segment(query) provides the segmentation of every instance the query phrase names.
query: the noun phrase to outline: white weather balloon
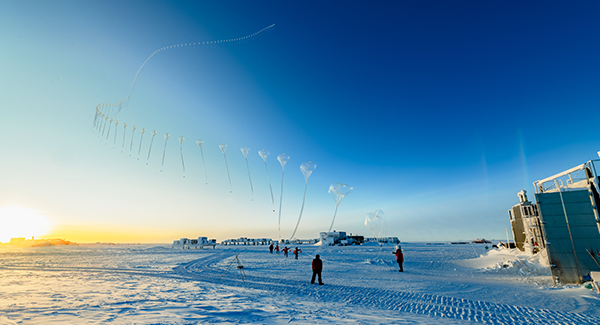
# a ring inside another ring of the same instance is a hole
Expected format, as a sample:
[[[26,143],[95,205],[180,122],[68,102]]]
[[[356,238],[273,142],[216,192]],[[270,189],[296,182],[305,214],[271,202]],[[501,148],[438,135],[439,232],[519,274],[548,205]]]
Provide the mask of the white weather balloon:
[[[329,233],[332,230],[338,209],[339,205],[344,198],[353,190],[353,187],[349,185],[335,182],[330,185],[328,192],[334,200],[336,204],[336,208],[333,217],[332,222],[328,231]]]
[[[149,148],[147,159],[146,165],[148,165],[150,155],[153,143],[153,140],[155,136],[157,133],[157,131],[153,130],[151,134],[152,134],[151,141]]]
[[[381,236],[384,230],[386,217],[382,210],[379,209],[374,211],[376,212],[366,214],[365,225],[373,234],[378,240]]]
[[[224,156],[225,163],[228,177],[230,186],[230,193],[232,192],[231,187],[231,179],[228,167],[227,159],[226,158],[226,154],[227,144],[220,144],[219,147],[222,152]]]
[[[208,178],[206,166],[204,157],[202,145],[205,142],[202,140],[197,140],[196,142],[198,145],[201,151],[201,155],[203,164],[205,171],[206,184],[208,184],[208,181],[207,183]]]
[[[141,130],[140,143],[139,141],[138,155],[137,159],[138,161],[140,156],[142,144],[143,138],[143,136],[145,132],[145,128],[142,128]]]
[[[316,163],[315,163],[311,161],[308,161],[301,164],[300,168],[305,178],[305,186],[302,205],[301,208],[298,220],[294,230],[291,236],[290,235],[290,240],[293,239],[298,227],[301,220],[305,203],[306,194],[307,190],[307,186],[308,180],[312,173],[316,168]]]
[[[284,153],[283,153],[279,155],[278,155],[277,159],[280,163],[282,167],[281,187],[280,196],[279,220],[278,223],[278,231],[280,232],[281,213],[282,209],[283,186],[284,182],[284,174],[285,166],[287,162],[290,158],[290,156]],[[279,237],[281,237],[280,234]]]
[[[274,204],[274,199],[272,187],[270,181],[269,175],[268,173],[267,162],[266,160],[270,153],[267,150],[263,149],[258,152],[259,156],[263,159],[265,166],[266,173],[270,190],[272,201],[273,206]]]
[[[243,147],[240,149],[244,157],[246,162],[249,181],[251,189],[252,197],[253,197],[253,188],[251,176],[249,166],[247,157],[249,152],[250,152],[250,149],[246,147]],[[251,199],[253,200],[253,198]]]
[[[163,169],[164,164],[166,149],[167,141],[170,136],[168,133],[164,133],[165,141],[163,152],[162,158],[161,169],[160,171],[162,172],[162,167]]]
[[[182,148],[182,142],[184,141],[184,137],[182,136],[181,136],[177,139],[179,139],[180,147],[180,153],[182,165],[183,173],[183,178],[185,178],[185,167],[183,155]]]
[[[130,143],[130,151],[129,156],[131,156],[133,143],[134,139],[134,133],[136,129],[136,126],[132,126],[131,140]]]

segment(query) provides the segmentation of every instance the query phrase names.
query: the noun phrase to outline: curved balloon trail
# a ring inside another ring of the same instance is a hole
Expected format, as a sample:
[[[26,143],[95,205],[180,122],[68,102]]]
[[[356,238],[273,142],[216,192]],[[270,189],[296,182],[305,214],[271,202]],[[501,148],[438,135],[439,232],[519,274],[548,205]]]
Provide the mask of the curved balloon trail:
[[[138,69],[135,75],[127,95],[125,98],[116,103],[104,103],[96,105],[96,112],[106,113],[100,109],[106,107],[110,114],[106,114],[107,116],[117,114],[121,111],[121,105],[125,102],[129,100],[135,84],[140,73],[143,68],[148,62],[150,59],[160,52],[176,48],[182,48],[191,46],[202,45],[210,45],[230,43],[249,39],[258,35],[274,27],[275,23],[258,31],[243,37],[228,39],[213,41],[198,42],[190,43],[186,43],[168,46],[163,47],[152,52],[144,61]]]
[[[263,149],[258,152],[258,153],[264,161],[267,178],[270,190],[272,202],[273,206],[274,204],[274,197],[272,188],[268,172],[267,164],[266,160],[268,156],[270,153],[264,149]]]
[[[154,129],[152,132],[151,142],[149,148],[147,159],[146,165],[148,165],[150,155],[153,143],[153,140],[155,136],[157,133]]]
[[[251,176],[247,156],[250,150],[250,149],[246,147],[242,147],[241,150],[241,151],[244,156],[247,167],[247,170],[249,179],[250,187],[251,187],[252,199],[253,201],[254,196],[253,192],[253,188]]]
[[[197,140],[196,142],[198,145],[200,149],[201,153],[202,160],[205,171],[206,184],[208,184],[208,176],[205,162],[202,145],[205,142],[202,140]]]
[[[226,157],[226,152],[227,144],[220,144],[219,147],[222,152],[224,156],[225,163],[228,177],[229,181],[230,189],[230,193],[232,193],[231,187],[232,189],[230,173],[228,167],[228,165]]]
[[[304,175],[305,179],[305,186],[302,205],[301,208],[298,220],[294,230],[291,236],[290,235],[290,240],[292,240],[293,239],[298,227],[301,220],[305,203],[305,201],[307,189],[308,180],[312,173],[316,167],[316,164],[311,161],[308,161],[303,163],[300,167],[301,170]]]
[[[164,165],[165,154],[166,152],[167,141],[170,136],[168,133],[165,133],[164,138],[165,136],[165,142],[163,152],[162,158],[161,169],[161,173]]]

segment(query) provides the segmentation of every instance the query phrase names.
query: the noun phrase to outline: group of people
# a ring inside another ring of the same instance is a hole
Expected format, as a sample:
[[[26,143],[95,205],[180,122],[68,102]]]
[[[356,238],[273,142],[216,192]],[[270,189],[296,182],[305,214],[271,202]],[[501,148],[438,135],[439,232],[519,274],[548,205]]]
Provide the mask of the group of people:
[[[279,245],[277,244],[271,244],[269,247],[269,248],[271,255],[275,249],[276,254],[279,254],[280,250]],[[288,257],[288,253],[293,250],[292,249],[287,247],[288,246],[284,246],[283,250],[282,248],[281,250],[286,258]],[[303,251],[296,247],[295,248],[293,251],[293,255],[294,254],[296,260],[298,260],[298,255]]]
[[[316,254],[312,262],[312,269],[313,273],[312,275],[311,284],[315,283],[317,277],[319,285],[323,285],[322,279],[321,275],[323,267],[323,263],[321,259],[319,254]],[[402,250],[399,245],[395,251],[391,253],[396,256],[396,260],[399,266],[399,272],[403,272],[403,265],[404,259]],[[270,244],[269,248],[271,255],[275,249],[276,254],[279,254],[280,249],[278,244]],[[285,257],[288,257],[288,253],[292,249],[286,246],[280,251],[283,251]],[[293,251],[294,256],[295,254],[295,259],[298,259],[298,254],[302,251],[296,247]]]

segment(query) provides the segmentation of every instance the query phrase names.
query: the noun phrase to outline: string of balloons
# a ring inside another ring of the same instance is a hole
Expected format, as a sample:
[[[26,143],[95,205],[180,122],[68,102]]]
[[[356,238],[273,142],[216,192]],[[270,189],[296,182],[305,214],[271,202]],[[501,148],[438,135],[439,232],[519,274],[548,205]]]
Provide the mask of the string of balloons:
[[[258,35],[274,27],[274,23],[254,33],[243,37],[213,41],[177,44],[163,47],[154,51],[145,59],[136,72],[126,97],[115,103],[104,103],[96,105],[92,128],[101,140],[105,139],[107,145],[113,131],[113,150],[117,145],[118,127],[120,123],[123,127],[121,153],[124,153],[128,125],[131,129],[129,157],[133,152],[134,139],[136,130],[140,132],[138,147],[137,159],[139,161],[146,130],[127,123],[121,123],[115,117],[121,112],[123,104],[129,100],[140,73],[149,61],[157,54],[167,50],[192,46],[221,44],[246,40]],[[299,167],[305,178],[305,186],[299,217],[289,240],[294,239],[303,215],[309,178],[316,167],[315,162],[307,161]],[[340,202],[352,190],[352,186],[335,183],[329,187],[329,192],[337,203],[329,231],[332,229]],[[282,168],[280,199],[278,222],[279,239],[281,237],[281,225],[284,179],[286,164],[291,157],[284,153],[276,156]],[[274,206],[274,195],[270,180],[267,162],[267,158],[270,153],[264,149],[257,152],[263,160],[272,203]],[[254,201],[254,189],[248,159],[249,147],[241,147],[241,151],[245,159],[252,198]],[[231,193],[232,189],[232,184],[226,152],[227,144],[221,143],[219,147],[223,155]],[[200,150],[205,176],[206,184],[208,184],[208,173],[203,150],[204,140],[197,140],[196,143]],[[185,179],[186,169],[183,151],[183,144],[185,137],[179,136],[180,155],[183,177]],[[158,132],[152,129],[145,165],[149,165],[154,139]],[[160,171],[162,172],[164,167],[166,154],[167,144],[170,134],[165,132],[164,136],[165,140],[164,144]]]

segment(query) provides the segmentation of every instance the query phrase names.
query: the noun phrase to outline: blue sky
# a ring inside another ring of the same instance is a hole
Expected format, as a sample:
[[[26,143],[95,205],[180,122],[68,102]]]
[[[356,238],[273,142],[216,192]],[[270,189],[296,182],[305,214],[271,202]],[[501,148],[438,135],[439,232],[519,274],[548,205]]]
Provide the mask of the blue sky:
[[[594,158],[600,147],[595,122],[599,118],[600,26],[597,2],[439,1],[365,2],[198,1],[17,1],[0,3],[0,79],[2,111],[0,142],[5,158],[0,161],[0,207],[19,206],[49,217],[54,226],[48,235],[79,241],[164,242],[181,237],[289,237],[298,218],[305,181],[298,166],[311,159],[318,167],[309,180],[305,211],[297,233],[300,238],[314,237],[329,227],[335,206],[327,191],[332,181],[353,185],[355,190],[341,203],[335,229],[371,236],[363,223],[366,214],[382,208],[388,218],[385,234],[407,240],[454,240],[480,237],[503,238],[509,224],[506,210],[517,201],[516,193],[523,188],[533,193],[532,182]],[[164,46],[236,38],[251,34],[274,23],[275,27],[247,41],[210,46],[194,46],[161,51],[143,66],[129,100],[122,107],[116,142],[101,138],[91,128],[96,104],[118,102],[126,97],[137,70],[150,54]],[[280,195],[281,168],[274,157],[284,152],[291,156],[285,175],[281,235],[277,230],[278,204],[272,205],[260,149],[270,150],[268,165],[276,203]],[[122,122],[136,126],[133,148],[137,148],[140,128],[147,128],[141,154],[147,154],[150,129],[158,131],[148,165],[135,152],[129,157],[130,127],[126,136],[126,150],[121,154]],[[245,162],[239,148],[250,147],[249,163],[254,189],[252,201]],[[232,186],[231,191],[218,143],[226,143]],[[197,139],[203,139],[209,180],[206,185]],[[177,136],[182,136],[187,178],[183,179]],[[167,143],[163,173],[160,166],[166,132],[172,135]]]

